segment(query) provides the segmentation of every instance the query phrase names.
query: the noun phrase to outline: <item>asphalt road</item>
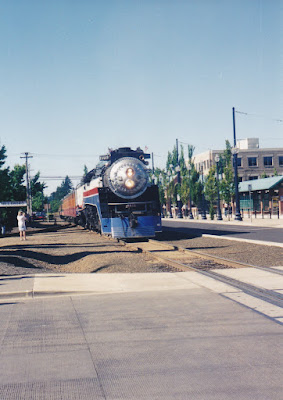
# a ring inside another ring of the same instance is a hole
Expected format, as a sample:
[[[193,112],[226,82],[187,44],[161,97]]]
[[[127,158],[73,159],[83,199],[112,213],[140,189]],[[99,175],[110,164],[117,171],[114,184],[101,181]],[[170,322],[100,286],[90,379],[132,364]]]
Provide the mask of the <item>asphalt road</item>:
[[[224,227],[222,226],[207,222],[208,223],[200,223],[195,221],[187,220],[182,220],[178,221],[169,219],[167,220],[162,220],[163,230],[177,230],[184,233],[188,234],[188,237],[200,237],[204,234],[218,235],[222,236],[226,236],[245,239],[265,241],[280,243],[283,243],[283,228],[263,227],[258,226],[254,227],[241,225],[243,226],[228,225],[226,222]]]

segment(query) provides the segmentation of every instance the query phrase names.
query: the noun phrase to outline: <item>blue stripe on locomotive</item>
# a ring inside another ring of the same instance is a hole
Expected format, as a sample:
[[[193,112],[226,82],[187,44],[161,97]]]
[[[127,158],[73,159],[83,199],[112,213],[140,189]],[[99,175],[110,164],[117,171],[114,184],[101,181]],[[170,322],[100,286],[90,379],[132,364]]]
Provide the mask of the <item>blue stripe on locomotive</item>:
[[[129,217],[119,218],[120,217],[112,218],[103,218],[101,222],[102,229],[102,233],[106,234],[110,234],[114,238],[126,238],[149,237],[154,237],[156,233],[161,231],[161,216],[138,216],[137,219],[138,225],[134,228],[130,227]]]
[[[99,195],[95,194],[84,198],[85,205],[88,204],[95,205],[97,209],[101,223],[101,233],[110,235],[114,238],[125,238],[148,237],[154,237],[156,233],[161,231],[161,216],[138,216],[137,219],[138,224],[136,228],[130,228],[129,217],[119,218],[120,217],[112,218],[102,218],[101,210],[100,206]]]

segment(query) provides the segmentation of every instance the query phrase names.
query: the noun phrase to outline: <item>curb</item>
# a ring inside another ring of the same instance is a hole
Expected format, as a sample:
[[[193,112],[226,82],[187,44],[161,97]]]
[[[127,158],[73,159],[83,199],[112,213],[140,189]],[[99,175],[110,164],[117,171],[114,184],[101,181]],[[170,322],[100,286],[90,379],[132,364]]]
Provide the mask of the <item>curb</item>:
[[[94,294],[97,292],[89,291],[63,291],[61,292],[57,291],[51,292],[53,291],[43,291],[35,292],[32,290],[25,290],[27,291],[15,292],[10,292],[0,293],[0,300],[11,299],[33,299],[43,297],[64,296],[85,295],[90,294]]]
[[[208,234],[202,234],[202,237],[228,240],[233,241],[243,242],[248,243],[260,245],[271,246],[279,247],[283,248],[283,244],[282,243],[274,242],[264,241],[249,239],[233,238],[235,237],[224,236]]]
[[[229,220],[225,220],[223,219],[222,221],[214,220],[206,219],[208,220],[197,219],[181,218],[183,219],[175,218],[162,218],[162,221],[174,221],[188,223],[196,223],[205,224],[209,223],[210,224],[214,224],[218,226],[232,225],[237,226],[259,227],[266,228],[282,228],[283,226],[283,218],[275,219],[276,218],[270,219],[253,219],[253,221],[247,220],[237,221],[233,219]]]

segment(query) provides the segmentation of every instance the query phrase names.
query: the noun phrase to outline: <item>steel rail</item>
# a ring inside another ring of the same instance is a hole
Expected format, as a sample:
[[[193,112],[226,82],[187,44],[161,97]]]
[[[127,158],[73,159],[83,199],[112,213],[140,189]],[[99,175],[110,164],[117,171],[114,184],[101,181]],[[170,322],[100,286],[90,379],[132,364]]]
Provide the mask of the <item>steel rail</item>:
[[[127,246],[133,247],[144,253],[148,254],[157,259],[164,262],[172,267],[182,271],[186,271],[191,270],[205,276],[229,285],[242,291],[247,294],[265,301],[276,306],[283,307],[283,294],[267,289],[243,282],[239,280],[225,276],[213,271],[205,271],[191,265],[188,265],[184,263],[159,254],[155,254],[154,251],[158,252],[158,250],[148,250],[143,247],[138,245],[138,243],[131,243],[119,240]],[[197,252],[179,247],[172,244],[168,244],[150,239],[148,242],[156,245],[165,247],[173,252],[175,251],[189,254],[201,259],[213,261],[221,265],[227,265],[235,267],[249,267],[261,269],[273,273],[278,273],[282,274],[282,271],[273,270],[271,271],[267,268],[244,264],[236,261],[225,259],[215,256],[211,256],[204,253]]]
[[[174,249],[180,251],[184,252],[188,252],[190,254],[194,254],[210,259],[219,263],[223,262],[227,263],[235,265],[233,266],[248,267],[258,269],[280,275],[283,275],[283,270],[278,270],[274,268],[270,267],[258,266],[237,261],[213,255],[208,254],[203,252],[192,250],[180,246],[172,245],[174,244],[169,244],[152,239],[149,239],[149,242],[153,243],[157,243],[164,246],[174,247]]]

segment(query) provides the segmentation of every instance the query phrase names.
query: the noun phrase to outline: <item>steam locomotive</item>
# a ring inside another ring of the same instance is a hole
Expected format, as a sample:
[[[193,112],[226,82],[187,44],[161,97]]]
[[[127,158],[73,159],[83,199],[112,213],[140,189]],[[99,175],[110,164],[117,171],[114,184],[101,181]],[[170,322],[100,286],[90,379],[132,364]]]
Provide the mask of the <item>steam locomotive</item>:
[[[135,150],[125,147],[109,151],[108,155],[100,156],[100,161],[96,167],[85,175],[77,188],[63,199],[60,212],[61,218],[72,221],[87,228],[115,238],[133,238],[154,237],[156,233],[161,231],[161,219],[158,186],[149,182],[149,171],[147,167],[150,154],[146,154],[139,147]]]

